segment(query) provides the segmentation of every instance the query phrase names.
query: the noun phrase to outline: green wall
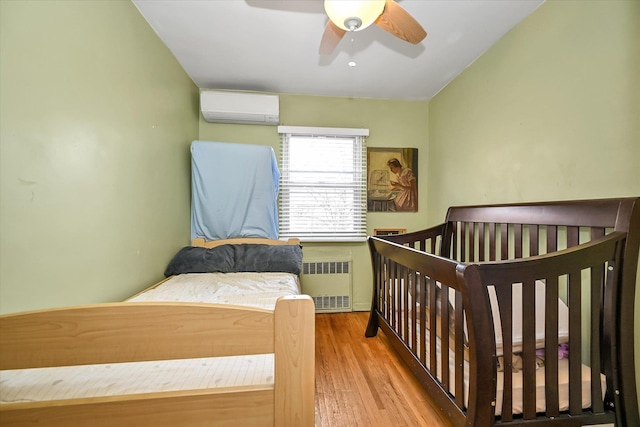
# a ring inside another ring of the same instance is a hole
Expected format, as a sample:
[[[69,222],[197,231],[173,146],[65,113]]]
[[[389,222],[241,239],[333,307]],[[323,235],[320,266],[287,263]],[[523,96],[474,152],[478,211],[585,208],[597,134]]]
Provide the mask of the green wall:
[[[367,128],[371,131],[367,141],[367,147],[407,147],[418,148],[419,166],[418,180],[419,198],[419,212],[390,213],[378,212],[368,214],[368,228],[370,235],[374,228],[389,227],[402,227],[411,230],[418,230],[424,226],[426,219],[428,146],[428,102],[373,99],[361,99],[279,94],[280,102],[280,124],[290,126],[302,126]],[[350,257],[353,261],[353,306],[355,310],[369,310],[371,302],[372,276],[368,246],[364,242],[331,244],[304,243],[304,258]],[[263,126],[207,123],[200,116],[200,139],[214,141],[271,145],[279,159],[280,153],[280,139],[276,126]]]
[[[640,1],[548,1],[503,38],[430,101],[428,218],[435,221],[443,216],[449,205],[463,204],[633,196],[640,196]],[[640,383],[640,293],[636,295],[635,346],[637,383]]]
[[[198,136],[198,89],[130,1],[30,1],[0,1],[0,313],[58,306],[120,300],[160,279],[169,258],[189,240],[190,177],[188,144]]]
[[[430,101],[430,138],[428,215],[430,219],[441,218],[449,205],[460,204],[606,197],[640,195],[640,1],[548,1],[498,42]]]

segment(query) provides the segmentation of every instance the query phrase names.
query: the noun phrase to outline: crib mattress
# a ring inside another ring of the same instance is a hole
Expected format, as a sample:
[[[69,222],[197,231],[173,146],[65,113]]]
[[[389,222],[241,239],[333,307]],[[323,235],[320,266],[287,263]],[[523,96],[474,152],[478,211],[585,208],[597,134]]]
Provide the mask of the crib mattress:
[[[565,411],[569,409],[569,366],[568,359],[558,359],[559,407],[560,411]],[[523,372],[515,372],[512,377],[513,385],[513,414],[519,414],[523,413]],[[587,408],[591,407],[591,368],[583,364],[581,368],[581,382],[582,408]],[[536,412],[544,412],[546,409],[545,396],[545,369],[543,367],[536,370]],[[500,415],[502,409],[504,372],[498,372],[497,377],[497,387],[496,414]],[[603,391],[603,399],[606,388],[606,377],[601,374],[601,387]]]
[[[273,310],[277,299],[282,296],[299,295],[301,291],[297,276],[287,273],[263,273],[244,272],[240,273],[192,273],[173,276],[159,285],[133,297],[127,300],[131,302],[156,302],[160,301],[177,302],[196,302],[238,305]]]
[[[565,411],[569,409],[569,364],[568,359],[558,359],[558,381],[559,411]],[[524,409],[523,398],[523,371],[512,372],[512,396],[513,414],[522,414]],[[542,412],[546,411],[545,386],[545,366],[536,369],[536,412]],[[591,408],[591,368],[583,364],[581,368],[581,384],[582,408]],[[501,415],[504,390],[504,372],[497,372],[496,403],[496,415]],[[455,383],[455,356],[454,349],[449,349],[449,382],[452,388]],[[469,366],[469,362],[464,360],[464,388],[465,392],[464,401],[468,403]],[[606,389],[606,375],[600,374],[602,398]],[[441,363],[437,364],[437,379],[442,382]],[[440,355],[440,338],[437,337],[436,352]],[[429,348],[429,342],[427,337],[427,353]],[[449,391],[453,394],[453,388]]]

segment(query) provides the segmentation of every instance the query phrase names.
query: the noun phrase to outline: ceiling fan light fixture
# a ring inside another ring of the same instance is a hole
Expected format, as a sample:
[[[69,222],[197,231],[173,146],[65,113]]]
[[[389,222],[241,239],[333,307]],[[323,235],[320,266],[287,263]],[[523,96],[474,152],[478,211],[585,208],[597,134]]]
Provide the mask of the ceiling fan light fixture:
[[[325,10],[331,21],[337,26],[346,31],[359,31],[371,25],[381,15],[384,10],[385,4],[385,0],[325,0],[324,3]]]

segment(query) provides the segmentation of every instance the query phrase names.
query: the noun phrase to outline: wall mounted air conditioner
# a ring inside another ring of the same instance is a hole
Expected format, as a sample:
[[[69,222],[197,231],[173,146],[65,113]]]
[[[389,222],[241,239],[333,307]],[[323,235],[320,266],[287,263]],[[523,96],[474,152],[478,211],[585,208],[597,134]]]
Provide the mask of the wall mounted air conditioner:
[[[207,122],[225,123],[248,124],[277,125],[279,122],[279,99],[278,95],[259,94],[239,92],[211,91],[202,91],[200,95],[201,112],[204,118]]]

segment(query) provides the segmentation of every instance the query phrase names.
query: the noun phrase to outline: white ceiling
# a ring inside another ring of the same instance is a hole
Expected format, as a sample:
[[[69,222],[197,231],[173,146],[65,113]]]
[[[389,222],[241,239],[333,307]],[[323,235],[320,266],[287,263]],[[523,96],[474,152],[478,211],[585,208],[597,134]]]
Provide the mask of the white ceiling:
[[[418,46],[404,42],[374,25],[361,31],[347,34],[330,56],[318,55],[319,43],[327,21],[322,0],[133,0],[134,4],[174,55],[199,88],[255,91],[349,97],[421,100],[429,100],[513,27],[542,4],[544,0],[402,0],[397,2],[418,21],[429,34]],[[352,60],[358,63],[353,69],[347,65]]]

